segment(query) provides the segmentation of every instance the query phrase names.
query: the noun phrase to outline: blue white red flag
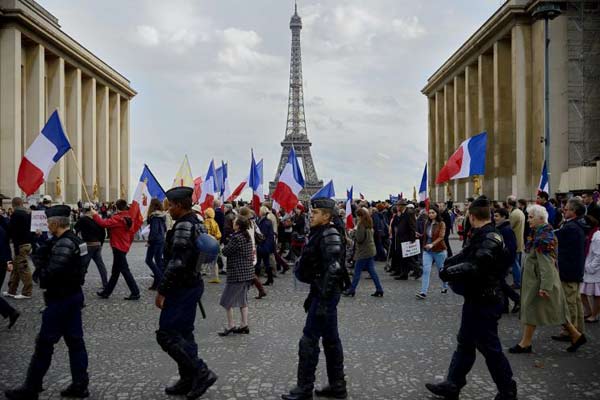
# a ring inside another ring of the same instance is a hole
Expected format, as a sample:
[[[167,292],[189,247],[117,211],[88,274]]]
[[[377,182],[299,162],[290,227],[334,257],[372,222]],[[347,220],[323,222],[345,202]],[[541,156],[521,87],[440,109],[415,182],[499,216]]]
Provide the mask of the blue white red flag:
[[[47,178],[52,168],[71,147],[63,129],[58,112],[54,111],[38,136],[27,150],[20,164],[18,172],[17,181],[18,185],[25,194],[29,196],[35,192]]]
[[[345,206],[346,218],[346,229],[353,229],[354,225],[352,213],[352,207],[351,207],[353,195],[353,187],[351,187],[347,192],[347,197]]]
[[[138,222],[140,226],[147,217],[147,212],[151,199],[155,198],[162,201],[166,198],[165,191],[150,170],[148,166],[144,163],[144,167],[134,194],[132,204],[130,211],[133,220]]]
[[[287,162],[279,178],[275,189],[271,197],[274,200],[287,212],[291,212],[295,208],[298,203],[298,195],[304,186],[304,181],[296,155],[293,147],[291,147]]]
[[[420,186],[419,191],[419,201],[424,201],[426,205],[426,208],[428,211],[429,207],[429,201],[427,187],[427,164],[426,162],[425,166]]]
[[[538,193],[542,191],[548,193],[549,189],[549,182],[547,168],[547,164],[545,160],[543,166],[543,167],[538,188]]]
[[[216,175],[214,164],[214,160],[212,159],[204,181],[202,184],[202,192],[200,196],[199,203],[201,207],[202,211],[204,211],[208,208],[212,208],[214,200],[217,194]]]
[[[222,176],[222,180],[220,196],[223,201],[227,199],[231,194],[231,191],[229,186],[228,173],[228,164],[222,161],[222,167],[221,167],[223,172]]]
[[[463,178],[475,175],[485,175],[487,133],[483,132],[462,142],[460,146],[453,154],[439,172],[436,180],[436,184],[440,184],[454,179]]]
[[[251,160],[251,165],[249,175],[248,183],[253,192],[252,199],[252,204],[254,212],[258,217],[261,204],[262,194],[262,159],[260,163],[260,167],[256,164],[253,153],[252,151]]]
[[[332,180],[330,180],[327,184],[311,197],[311,199],[324,198],[334,198],[335,196],[335,192],[334,185]]]

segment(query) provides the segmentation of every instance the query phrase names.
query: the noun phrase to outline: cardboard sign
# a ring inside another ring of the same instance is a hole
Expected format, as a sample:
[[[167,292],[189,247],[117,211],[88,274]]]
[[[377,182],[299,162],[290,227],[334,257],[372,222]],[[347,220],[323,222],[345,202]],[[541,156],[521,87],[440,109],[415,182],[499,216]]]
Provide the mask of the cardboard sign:
[[[43,232],[48,232],[47,218],[44,210],[35,210],[31,212],[31,227],[30,232],[36,232],[38,231]]]
[[[403,258],[411,257],[420,254],[421,250],[420,249],[420,244],[418,240],[413,241],[415,242],[403,242],[401,243],[402,255]]]

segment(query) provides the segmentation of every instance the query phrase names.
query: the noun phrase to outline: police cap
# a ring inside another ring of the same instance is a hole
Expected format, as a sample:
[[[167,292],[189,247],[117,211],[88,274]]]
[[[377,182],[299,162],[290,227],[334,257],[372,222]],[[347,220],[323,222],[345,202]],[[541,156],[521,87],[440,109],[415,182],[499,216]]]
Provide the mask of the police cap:
[[[65,205],[56,205],[45,209],[45,213],[47,218],[58,217],[70,217],[71,212],[71,208],[69,206]]]
[[[168,200],[172,201],[176,200],[180,200],[186,198],[191,198],[193,193],[193,189],[189,187],[182,186],[180,187],[175,187],[170,189],[165,193]]]
[[[334,210],[336,205],[336,204],[335,200],[328,198],[317,198],[311,200],[311,207],[314,209],[327,209]]]

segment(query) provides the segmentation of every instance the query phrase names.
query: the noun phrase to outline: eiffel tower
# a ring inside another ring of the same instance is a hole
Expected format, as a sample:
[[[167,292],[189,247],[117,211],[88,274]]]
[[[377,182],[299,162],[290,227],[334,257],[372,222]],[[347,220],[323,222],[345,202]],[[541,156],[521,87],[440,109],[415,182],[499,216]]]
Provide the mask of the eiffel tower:
[[[305,180],[305,187],[300,193],[300,200],[309,200],[311,196],[323,187],[323,181],[318,179],[310,150],[311,144],[308,138],[305,118],[303,92],[302,67],[301,55],[300,34],[302,27],[302,22],[300,17],[297,12],[297,4],[295,4],[295,11],[290,21],[290,28],[292,32],[292,38],[288,108],[287,125],[284,139],[281,143],[282,149],[282,153],[279,165],[276,173],[275,180],[269,184],[270,192],[272,194],[280,175],[286,164],[291,147],[294,147],[297,157],[302,160],[303,171]]]

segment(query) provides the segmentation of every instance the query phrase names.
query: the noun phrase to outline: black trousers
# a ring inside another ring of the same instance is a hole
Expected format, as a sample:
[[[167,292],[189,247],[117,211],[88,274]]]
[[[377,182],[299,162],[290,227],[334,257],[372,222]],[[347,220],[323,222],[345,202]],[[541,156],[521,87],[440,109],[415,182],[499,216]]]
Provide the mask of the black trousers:
[[[109,295],[112,293],[117,283],[120,274],[122,274],[131,293],[131,295],[136,296],[140,294],[138,286],[129,268],[125,252],[123,252],[113,247],[113,264],[109,281],[104,290],[104,294]]]
[[[3,318],[7,318],[15,313],[16,310],[7,302],[2,298],[0,298],[0,314]]]

